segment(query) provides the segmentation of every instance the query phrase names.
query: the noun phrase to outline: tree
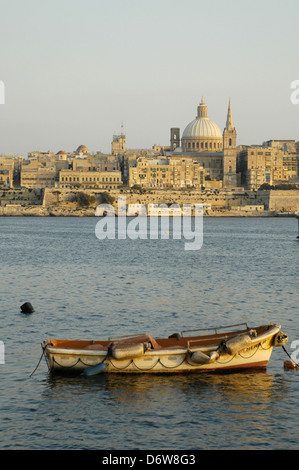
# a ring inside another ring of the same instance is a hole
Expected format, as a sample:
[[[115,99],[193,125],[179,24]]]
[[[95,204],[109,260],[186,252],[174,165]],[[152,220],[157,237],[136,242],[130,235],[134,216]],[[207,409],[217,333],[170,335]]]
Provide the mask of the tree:
[[[94,203],[95,201],[95,197],[93,196],[91,196],[85,193],[80,191],[75,194],[75,198],[74,201],[76,202],[79,207],[87,207]]]
[[[112,205],[115,199],[114,197],[107,192],[105,192],[101,194],[102,202],[103,203],[109,204]]]

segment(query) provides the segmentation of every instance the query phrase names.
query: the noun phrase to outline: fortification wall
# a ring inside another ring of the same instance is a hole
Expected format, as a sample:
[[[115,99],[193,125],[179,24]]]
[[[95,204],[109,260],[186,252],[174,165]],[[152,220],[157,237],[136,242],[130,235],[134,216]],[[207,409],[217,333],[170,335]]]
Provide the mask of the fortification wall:
[[[299,209],[299,190],[290,190],[286,191],[278,190],[271,190],[270,193],[269,206],[269,210],[287,212],[297,212]]]
[[[211,191],[189,190],[152,190],[145,192],[134,191],[130,189],[115,189],[107,192],[108,196],[107,202],[117,207],[119,196],[126,197],[126,204],[142,204],[146,206],[150,204],[177,204],[181,207],[185,204],[203,204],[212,208],[208,210],[211,215],[235,215],[244,213],[244,206],[264,206],[265,212],[289,212],[294,213],[299,210],[299,190],[282,191],[278,190],[262,191],[231,191],[219,190]],[[26,189],[18,190],[11,189],[0,192],[0,215],[75,215],[93,215],[96,208],[102,201],[103,190],[77,190],[53,188],[43,190],[30,190]],[[83,192],[90,196],[94,196],[94,200],[88,208],[78,204],[73,197],[76,192]],[[264,212],[259,209],[260,215]]]
[[[114,197],[113,205],[116,206],[120,196],[125,197],[127,204],[141,204],[145,205],[152,204],[178,204],[181,206],[184,204],[200,204],[211,205],[211,209],[215,211],[238,210],[236,208],[248,205],[264,205],[265,211],[290,212],[296,212],[299,208],[299,190],[279,191],[281,190],[257,191],[239,191],[239,192],[220,190],[213,191],[187,190],[150,190],[146,192],[140,192],[129,189],[115,189],[108,192],[109,196]],[[46,189],[43,202],[44,207],[70,206],[69,196],[75,192],[74,190],[64,189]],[[84,192],[97,198],[105,191],[99,190],[85,190]]]

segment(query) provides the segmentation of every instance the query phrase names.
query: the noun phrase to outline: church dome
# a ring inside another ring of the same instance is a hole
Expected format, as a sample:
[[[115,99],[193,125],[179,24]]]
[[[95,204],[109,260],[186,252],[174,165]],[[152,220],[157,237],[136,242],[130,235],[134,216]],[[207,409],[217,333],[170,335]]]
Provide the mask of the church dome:
[[[190,122],[185,129],[183,133],[182,138],[206,138],[210,139],[211,138],[222,139],[222,133],[218,125],[207,117],[208,118],[197,118]]]
[[[196,118],[187,125],[182,135],[182,146],[184,151],[218,151],[222,150],[223,142],[223,138],[222,133],[218,125],[207,116],[207,107],[202,98],[202,100],[198,108],[198,114]]]
[[[77,148],[76,153],[78,154],[82,153],[87,154],[88,152],[88,150],[86,146],[85,145],[81,145]]]

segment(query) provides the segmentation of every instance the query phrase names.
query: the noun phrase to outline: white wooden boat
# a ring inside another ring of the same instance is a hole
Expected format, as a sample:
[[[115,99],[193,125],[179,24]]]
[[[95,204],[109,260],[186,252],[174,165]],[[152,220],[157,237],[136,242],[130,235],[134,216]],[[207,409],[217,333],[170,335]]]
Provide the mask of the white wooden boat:
[[[288,340],[287,335],[281,332],[281,326],[276,324],[269,324],[250,329],[248,323],[201,330],[190,330],[197,336],[187,336],[191,331],[183,331],[167,338],[155,339],[151,336],[144,334],[136,336],[119,337],[101,341],[85,341],[48,339],[41,344],[50,372],[55,373],[83,373],[83,375],[93,375],[101,373],[174,373],[213,372],[235,371],[245,369],[265,369],[269,360],[274,346],[283,346]],[[210,335],[206,332],[214,330]]]

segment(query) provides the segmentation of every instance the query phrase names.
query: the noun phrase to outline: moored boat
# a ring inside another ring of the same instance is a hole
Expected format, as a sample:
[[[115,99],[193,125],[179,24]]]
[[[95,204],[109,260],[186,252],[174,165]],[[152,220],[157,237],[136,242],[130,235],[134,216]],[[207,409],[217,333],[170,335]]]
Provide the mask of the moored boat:
[[[50,373],[81,373],[85,375],[94,375],[100,373],[178,373],[235,371],[245,369],[266,369],[274,346],[283,346],[288,340],[287,335],[281,332],[281,325],[271,324],[250,328],[247,323],[208,329],[182,331],[165,338],[155,339],[150,335],[143,334],[136,336],[117,337],[99,341],[69,340],[48,339],[41,343]],[[196,332],[195,336],[188,335]],[[207,332],[213,330],[212,334]]]

